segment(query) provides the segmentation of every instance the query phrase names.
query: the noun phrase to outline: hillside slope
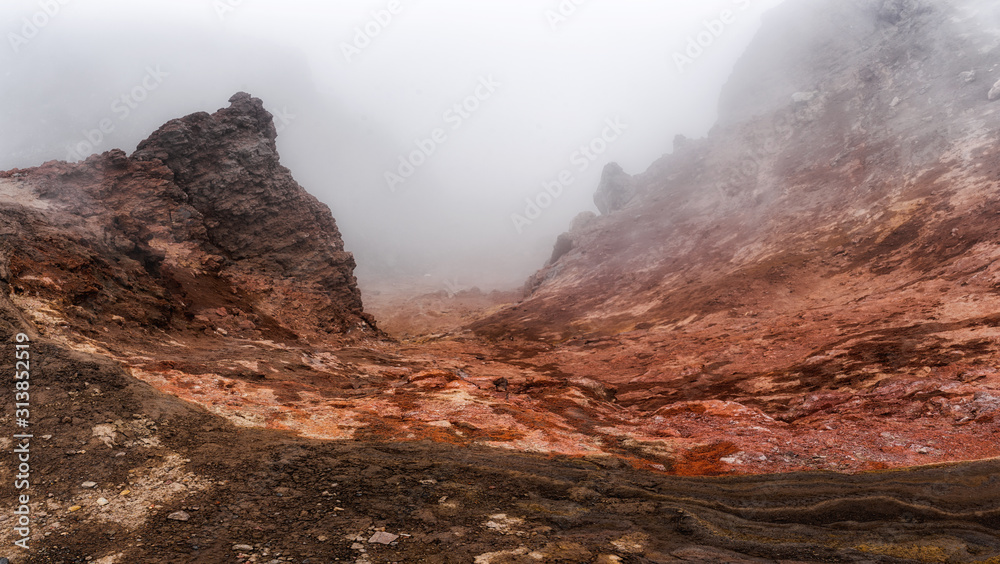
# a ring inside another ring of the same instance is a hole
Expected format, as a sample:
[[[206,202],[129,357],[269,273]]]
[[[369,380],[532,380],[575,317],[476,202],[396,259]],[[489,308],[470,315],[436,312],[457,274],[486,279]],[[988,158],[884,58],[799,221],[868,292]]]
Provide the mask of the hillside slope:
[[[995,142],[1000,116],[989,94],[997,78],[995,17],[963,8],[964,2],[792,1],[767,14],[763,29],[738,65],[722,96],[719,122],[705,140],[679,140],[673,152],[633,178],[622,205],[569,235],[573,248],[534,277],[526,302],[476,326],[489,335],[505,328],[547,339],[614,333],[635,328],[662,327],[694,317],[743,317],[748,313],[787,318],[832,306],[845,316],[892,290],[895,302],[913,299],[925,310],[916,319],[955,318],[943,309],[964,295],[991,300],[997,280],[992,265],[998,249],[998,168]],[[944,283],[958,295],[944,296],[936,285]]]
[[[365,311],[332,213],[296,184],[277,156],[273,121],[256,98],[237,93],[225,109],[169,121],[129,156],[114,150],[75,165],[56,162],[0,174],[0,341],[0,364],[15,366],[15,334],[31,339],[31,418],[21,428],[11,405],[0,414],[0,428],[32,430],[32,551],[20,562],[369,562],[588,563],[996,562],[1000,557],[1000,369],[998,178],[993,54],[999,43],[989,16],[952,3],[911,0],[793,0],[772,13],[723,95],[720,122],[706,140],[678,140],[675,152],[636,177],[610,165],[597,195],[604,216],[582,220],[558,242],[550,263],[529,281],[527,299],[507,306],[505,293],[441,292],[417,298],[421,318],[408,323],[405,300],[382,303],[408,339],[388,339]],[[0,502],[15,505],[14,466],[0,465]],[[0,541],[10,546],[18,532],[5,526]],[[466,330],[467,317],[490,311]]]

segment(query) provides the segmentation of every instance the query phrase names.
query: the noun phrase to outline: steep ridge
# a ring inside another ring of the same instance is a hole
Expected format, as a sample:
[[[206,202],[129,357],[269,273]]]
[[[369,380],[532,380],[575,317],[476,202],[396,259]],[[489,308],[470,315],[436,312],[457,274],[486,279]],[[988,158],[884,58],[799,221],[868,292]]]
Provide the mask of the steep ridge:
[[[169,122],[143,142],[130,158],[118,149],[92,157],[77,165],[53,161],[35,169],[15,170],[0,174],[0,189],[18,205],[4,207],[5,257],[16,280],[14,294],[36,302],[29,309],[41,315],[47,302],[77,331],[93,332],[88,323],[116,319],[120,327],[155,327],[200,331],[212,327],[237,334],[286,340],[358,331],[376,335],[373,318],[365,314],[353,272],[355,262],[345,248],[330,211],[300,187],[278,160],[272,118],[259,100],[241,92],[230,99],[231,106],[214,114],[200,113]]]
[[[680,142],[674,151],[631,180],[636,194],[615,192],[629,201],[573,234],[573,249],[539,274],[544,281],[523,305],[483,322],[476,327],[494,334],[498,325],[550,339],[617,332],[651,324],[661,326],[699,316],[779,309],[792,315],[812,309],[814,299],[843,278],[859,288],[842,292],[849,303],[868,294],[861,286],[894,287],[931,280],[970,282],[964,293],[991,295],[994,282],[990,269],[997,242],[995,142],[998,116],[988,94],[997,78],[995,16],[987,5],[972,9],[961,3],[851,1],[788,2],[767,15],[763,30],[740,62],[722,97],[719,122],[706,139]],[[609,198],[602,184],[599,206]]]
[[[811,2],[789,1],[767,15],[762,30],[740,62],[722,96],[719,123],[704,140],[677,139],[674,152],[632,178],[610,164],[596,199],[606,213],[560,236],[551,262],[529,280],[524,301],[470,325],[480,335],[491,339],[528,338],[544,351],[525,363],[536,369],[548,366],[615,390],[615,405],[646,421],[640,450],[652,450],[659,442],[700,437],[726,469],[775,471],[777,460],[839,470],[999,456],[996,418],[1000,404],[998,332],[1000,229],[997,81],[997,8],[985,3],[860,0]]]

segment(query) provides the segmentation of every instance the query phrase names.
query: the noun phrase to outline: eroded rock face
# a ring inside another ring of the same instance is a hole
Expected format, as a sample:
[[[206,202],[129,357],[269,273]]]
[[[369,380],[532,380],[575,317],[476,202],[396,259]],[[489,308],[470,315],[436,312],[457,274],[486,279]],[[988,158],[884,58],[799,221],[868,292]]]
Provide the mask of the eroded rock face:
[[[199,113],[169,122],[143,142],[131,157],[116,149],[77,164],[51,162],[37,168],[0,174],[3,229],[22,243],[7,252],[17,293],[49,302],[72,324],[114,318],[144,326],[233,331],[249,336],[291,338],[340,334],[355,330],[375,334],[373,320],[364,313],[353,272],[355,262],[344,245],[330,210],[300,187],[279,161],[272,118],[259,100],[241,92],[230,99],[231,105],[213,114]]]
[[[616,163],[610,163],[604,168],[600,183],[594,198],[595,203],[602,215],[608,215],[624,207],[635,196],[635,189],[633,177],[624,172],[621,166]]]
[[[906,73],[923,63],[940,72],[946,59],[908,59],[900,37],[919,45],[921,16],[886,22],[872,2],[862,3],[851,29],[878,29],[826,83],[792,85],[771,113],[745,121],[729,116],[709,141],[690,141],[640,176],[633,202],[601,218],[586,214],[560,239],[545,270],[535,277],[532,298],[478,324],[479,332],[504,339],[478,339],[464,332],[399,342],[331,338],[355,327],[371,335],[330,213],[305,194],[278,163],[270,121],[257,100],[238,94],[231,108],[170,122],[130,157],[115,150],[77,165],[48,163],[36,169],[0,173],[0,341],[11,342],[16,331],[31,336],[41,447],[31,452],[36,476],[62,476],[48,481],[33,510],[59,536],[38,536],[39,556],[60,561],[227,561],[234,551],[262,561],[279,551],[289,561],[356,558],[359,547],[385,561],[996,562],[1000,436],[1000,203],[995,196],[995,117],[982,108],[987,82],[971,83],[955,68],[989,70],[983,59],[963,55],[949,72]],[[668,476],[820,471],[711,481]],[[896,473],[842,474],[966,460]],[[263,499],[272,526],[252,527]],[[857,4],[818,5],[816,18]],[[15,365],[13,347],[0,347],[0,365]],[[951,95],[925,123],[936,96]],[[948,20],[927,20],[924,29],[946,29]],[[301,433],[323,442],[274,433],[265,428]],[[764,28],[769,37],[784,37],[785,27]],[[11,542],[13,529],[0,530],[0,542]],[[966,53],[987,53],[973,41]]]
[[[474,325],[484,339],[459,331],[395,344],[368,339],[346,344],[329,336],[364,325],[364,316],[329,288],[342,272],[322,258],[342,251],[334,226],[290,181],[273,156],[273,135],[256,101],[238,95],[230,109],[170,122],[131,158],[117,151],[81,164],[52,163],[0,177],[0,277],[9,279],[11,319],[69,347],[99,353],[126,365],[133,376],[243,426],[278,428],[318,438],[405,442],[425,440],[579,456],[617,457],[655,472],[694,475],[824,469],[851,472],[1000,456],[1000,375],[996,342],[1000,227],[996,223],[994,117],[984,107],[988,80],[966,83],[956,69],[991,69],[974,33],[967,54],[909,59],[899,45],[919,45],[955,15],[937,10],[894,25],[881,21],[870,3],[848,22],[880,31],[846,52],[853,58],[771,98],[771,112],[745,121],[728,114],[708,140],[691,141],[635,179],[636,193],[628,205],[607,216],[581,218],[531,285],[532,297]],[[793,42],[784,49],[809,62],[829,55],[827,48],[811,53]],[[262,215],[260,201],[283,213],[281,221]],[[784,29],[771,27],[763,33],[782,38]],[[926,74],[912,73],[914,64],[930,66]]]
[[[706,139],[688,141],[634,178],[609,163],[594,199],[604,216],[573,235],[573,252],[561,256],[557,276],[549,269],[510,327],[520,331],[569,335],[621,330],[718,312],[769,310],[775,303],[788,304],[790,311],[810,307],[811,289],[841,275],[871,281],[870,288],[893,280],[906,290],[910,280],[925,280],[980,268],[990,270],[997,233],[994,175],[1000,115],[986,97],[997,76],[969,82],[967,73],[995,74],[995,57],[988,53],[997,38],[983,7],[961,0],[930,5],[911,0],[789,2],[766,15],[764,27],[735,70],[721,98],[720,120]],[[503,315],[481,325],[488,332],[505,323]],[[991,296],[988,283],[980,290]]]
[[[638,190],[627,206],[599,218],[572,234],[573,248],[529,279],[527,300],[471,325],[482,336],[494,339],[526,337],[559,350],[553,357],[538,355],[532,361],[617,388],[616,405],[637,409],[645,422],[663,422],[682,437],[747,438],[733,453],[711,458],[741,469],[793,459],[803,453],[833,469],[852,465],[911,464],[949,450],[959,459],[996,456],[997,417],[984,393],[995,395],[1000,348],[994,340],[1000,303],[1000,199],[997,195],[999,114],[987,94],[997,78],[995,7],[960,0],[936,3],[826,0],[786,2],[766,16],[760,33],[735,70],[721,100],[720,119],[707,138],[684,143],[633,179]],[[726,423],[708,424],[710,413],[725,414]],[[698,430],[680,420],[707,425]]]

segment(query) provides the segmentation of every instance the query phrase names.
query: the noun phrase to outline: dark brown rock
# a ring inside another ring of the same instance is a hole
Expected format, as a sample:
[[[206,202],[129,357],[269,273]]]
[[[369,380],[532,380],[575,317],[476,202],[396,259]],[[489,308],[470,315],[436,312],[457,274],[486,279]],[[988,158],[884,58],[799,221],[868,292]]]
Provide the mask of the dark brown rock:
[[[140,144],[132,158],[117,149],[76,164],[53,162],[31,170],[6,172],[1,180],[18,197],[3,216],[18,235],[25,242],[10,262],[23,290],[48,294],[106,318],[114,314],[144,327],[182,324],[201,315],[205,308],[229,307],[264,319],[263,323],[240,323],[246,334],[288,337],[346,333],[377,334],[372,317],[365,315],[353,271],[355,264],[342,239],[330,210],[298,185],[278,158],[273,121],[260,100],[241,92],[230,99],[231,105],[213,114],[199,113],[169,122]],[[46,278],[62,282],[47,285],[37,282]]]

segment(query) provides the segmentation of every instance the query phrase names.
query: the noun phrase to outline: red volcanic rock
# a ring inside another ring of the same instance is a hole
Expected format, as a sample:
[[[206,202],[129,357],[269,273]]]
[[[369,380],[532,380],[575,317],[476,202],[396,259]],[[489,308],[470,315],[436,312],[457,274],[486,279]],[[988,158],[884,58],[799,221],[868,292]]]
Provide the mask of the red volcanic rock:
[[[272,118],[259,100],[241,92],[230,99],[231,106],[213,114],[199,113],[169,122],[143,142],[130,158],[117,149],[76,164],[49,162],[39,168],[5,173],[0,178],[3,193],[12,197],[4,216],[18,218],[9,225],[22,243],[7,252],[19,294],[45,296],[67,307],[61,309],[77,321],[118,318],[147,327],[188,327],[278,338],[344,333],[355,330],[375,334],[373,318],[364,313],[353,270],[355,262],[345,247],[329,209],[303,190],[279,162]]]
[[[78,164],[55,163],[0,175],[0,275],[19,313],[62,344],[116,359],[146,382],[244,426],[292,430],[314,438],[484,445],[531,452],[559,453],[675,474],[695,475],[824,469],[852,472],[1000,456],[998,317],[998,244],[994,131],[1000,125],[982,91],[953,68],[984,68],[991,32],[958,33],[951,8],[899,11],[900,17],[882,17],[870,2],[831,2],[814,9],[810,3],[790,3],[772,15],[723,97],[722,121],[707,139],[677,143],[677,151],[631,179],[612,166],[603,189],[611,214],[580,216],[558,244],[547,266],[528,283],[529,299],[503,308],[504,295],[427,295],[410,302],[385,295],[382,307],[392,325],[416,340],[399,343],[363,338],[378,335],[362,306],[342,243],[330,213],[300,188],[278,162],[271,121],[258,100],[237,94],[230,108],[171,121],[143,143],[131,158],[116,150]],[[911,48],[948,37],[966,48],[910,56]],[[790,24],[802,20],[812,31],[783,40]],[[470,325],[479,335],[460,329],[483,309],[495,312]],[[833,13],[838,26],[821,25]]]
[[[1000,203],[996,190],[1000,116],[986,94],[994,80],[970,81],[970,72],[994,72],[992,19],[975,17],[964,2],[827,1],[788,2],[768,14],[761,31],[739,63],[721,97],[719,122],[705,139],[677,142],[675,151],[633,178],[610,166],[594,199],[605,214],[559,237],[551,261],[528,281],[526,299],[471,325],[480,336],[497,340],[528,338],[547,350],[526,362],[617,387],[617,405],[629,409],[636,422],[660,421],[646,433],[675,432],[686,438],[729,443],[737,453],[716,458],[721,469],[788,468],[797,465],[858,469],[999,456],[998,429],[989,405],[1000,384],[992,370],[1000,360],[996,338]]]
[[[329,210],[303,191],[278,161],[273,123],[258,99],[238,93],[229,108],[170,121],[128,156],[121,151],[0,174],[0,341],[30,333],[31,345],[0,347],[3,367],[31,354],[31,466],[48,495],[30,500],[39,526],[64,532],[32,537],[44,561],[221,562],[242,555],[255,562],[280,554],[288,561],[522,562],[998,562],[1000,554],[997,466],[1000,447],[1000,214],[997,132],[1000,121],[986,98],[989,81],[969,82],[969,69],[992,73],[996,32],[951,4],[910,0],[818,0],[786,3],[772,14],[724,94],[720,123],[706,140],[677,140],[675,152],[633,178],[609,166],[597,199],[605,215],[579,215],[519,304],[477,290],[377,297],[388,326],[411,340],[382,340],[362,308],[352,266]],[[74,485],[86,480],[101,484],[93,498]],[[14,505],[14,480],[6,480],[5,499]]]

